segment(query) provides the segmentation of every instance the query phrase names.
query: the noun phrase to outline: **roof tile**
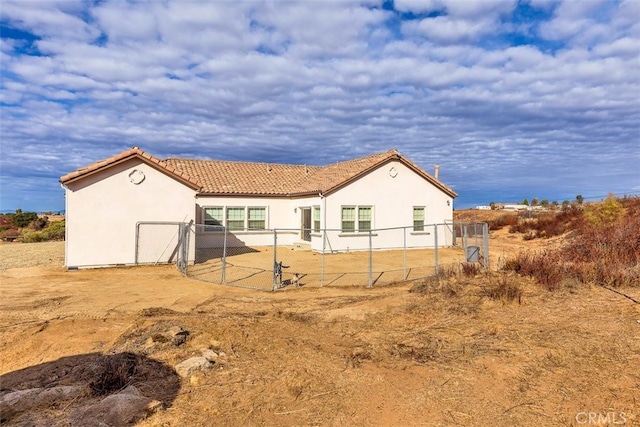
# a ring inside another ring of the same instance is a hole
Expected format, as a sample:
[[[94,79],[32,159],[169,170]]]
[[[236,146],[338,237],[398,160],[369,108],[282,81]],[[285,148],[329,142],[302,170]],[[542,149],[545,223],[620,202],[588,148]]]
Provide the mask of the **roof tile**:
[[[159,166],[161,170],[175,177],[196,189],[202,194],[221,195],[285,196],[289,197],[316,194],[328,194],[384,164],[397,159],[449,195],[455,197],[456,193],[403,156],[395,149],[325,166],[319,166],[246,162],[173,158],[161,160],[135,147],[114,156],[79,169],[60,178],[60,182],[65,184],[130,158],[137,157]]]

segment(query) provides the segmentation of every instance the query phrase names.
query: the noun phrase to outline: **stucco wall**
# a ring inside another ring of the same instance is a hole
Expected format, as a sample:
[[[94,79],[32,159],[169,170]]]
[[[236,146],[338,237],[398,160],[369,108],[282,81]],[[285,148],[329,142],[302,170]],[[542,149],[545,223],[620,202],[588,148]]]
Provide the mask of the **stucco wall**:
[[[342,189],[323,198],[318,196],[292,199],[270,198],[222,197],[199,196],[197,200],[199,213],[205,207],[251,207],[263,206],[267,208],[267,229],[287,229],[291,232],[281,231],[278,235],[278,245],[289,245],[301,242],[302,209],[319,206],[321,210],[321,228],[332,230],[327,233],[328,241],[324,241],[320,233],[311,233],[311,247],[317,251],[327,250],[340,251],[365,249],[369,246],[368,233],[341,233],[341,206],[373,206],[373,221],[372,228],[377,229],[406,226],[413,227],[413,206],[424,206],[426,213],[425,224],[441,224],[452,221],[453,203],[450,197],[400,162],[395,161],[382,166]],[[432,247],[435,243],[435,229],[428,226],[424,232],[417,232],[400,230],[378,231],[374,237],[373,245],[380,248],[403,247],[404,243],[409,247]],[[227,241],[228,246],[269,246],[273,244],[273,234],[261,232],[239,232],[233,232],[233,238]],[[196,238],[198,248],[222,247],[221,236],[214,233],[198,232]],[[438,230],[438,246],[451,245],[451,227],[440,226]],[[203,218],[199,214],[198,223],[203,224]],[[393,167],[394,173],[389,173]]]
[[[273,198],[222,197],[201,196],[197,197],[197,224],[204,224],[202,209],[208,207],[244,207],[246,215],[246,207],[265,207],[267,212],[266,228],[270,230],[281,229],[278,239],[278,244],[290,245],[300,241],[301,208],[319,204],[318,198],[293,199]],[[268,246],[273,245],[273,232],[255,232],[233,231],[233,238],[228,240],[228,246]],[[217,233],[205,232],[203,227],[196,227],[196,248],[220,247],[222,245],[221,236]]]
[[[188,222],[195,219],[195,191],[138,159],[132,159],[69,184],[65,190],[67,219],[66,258],[65,265],[69,267],[93,267],[120,264],[130,265],[135,262],[135,248],[136,223],[140,221],[155,221]],[[171,244],[174,232],[162,227],[156,232],[145,233],[145,239],[156,239],[149,242],[145,241],[144,245],[164,248]],[[145,175],[144,181],[136,185],[131,182],[129,175],[135,168]],[[146,260],[144,250],[140,262],[154,262],[155,253]]]
[[[453,215],[453,203],[450,197],[398,161],[393,161],[375,170],[344,188],[326,197],[322,204],[322,208],[326,208],[326,229],[341,230],[341,210],[343,206],[373,206],[372,229],[381,229],[413,226],[413,207],[425,207],[425,224],[439,224],[452,221]],[[367,233],[349,233],[331,232],[329,236],[331,249],[340,251],[347,250],[359,250],[369,246]],[[402,230],[390,230],[386,231],[378,231],[374,237],[373,247],[385,248],[402,247],[405,241]],[[422,234],[407,230],[406,243],[408,247],[429,247],[434,245],[435,231],[429,226]],[[438,227],[438,242],[439,246],[451,244],[451,236],[446,227]],[[314,249],[318,245],[314,240]]]

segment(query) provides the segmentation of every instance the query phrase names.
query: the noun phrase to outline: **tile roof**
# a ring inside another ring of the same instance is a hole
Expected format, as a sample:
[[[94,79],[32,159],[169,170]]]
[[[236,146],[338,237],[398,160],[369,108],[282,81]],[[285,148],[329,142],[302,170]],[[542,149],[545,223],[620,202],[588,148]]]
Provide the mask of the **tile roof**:
[[[172,158],[160,160],[135,147],[117,155],[77,170],[60,178],[61,183],[66,184],[131,158],[136,157],[181,181],[205,195],[260,196],[289,197],[322,194],[327,195],[347,185],[358,178],[391,161],[399,161],[452,197],[457,197],[456,193],[403,156],[396,150],[391,150],[324,166],[297,165],[231,161]]]
[[[143,151],[137,147],[132,148],[109,158],[93,163],[88,166],[77,170],[61,177],[59,181],[63,184],[68,184],[77,180],[106,169],[112,166],[123,162],[133,158],[137,158],[180,181],[192,188],[199,189],[203,186],[197,180],[191,177],[169,165],[165,162]]]

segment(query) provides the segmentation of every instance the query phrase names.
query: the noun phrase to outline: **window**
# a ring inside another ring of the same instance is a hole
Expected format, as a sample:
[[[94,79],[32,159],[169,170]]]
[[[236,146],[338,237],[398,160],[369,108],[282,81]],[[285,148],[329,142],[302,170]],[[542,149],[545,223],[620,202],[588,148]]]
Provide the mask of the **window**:
[[[266,227],[266,208],[262,207],[248,207],[248,228],[251,230],[264,230]]]
[[[245,227],[245,207],[230,207],[232,208],[227,208],[226,215],[227,226],[229,230],[243,230]]]
[[[267,207],[257,207],[253,206],[247,207],[227,207],[222,206],[218,207],[204,207],[204,231],[217,231],[221,230],[225,227],[230,230],[238,231],[242,231],[246,229],[251,230],[266,230],[267,226]]]
[[[314,207],[313,210],[313,231],[317,233],[320,232],[321,223],[320,220],[320,207]]]
[[[413,210],[413,231],[424,231],[425,221],[425,208],[423,207],[414,207]]]
[[[223,225],[223,207],[209,207],[204,209],[204,217],[205,231],[215,231],[221,229]]]
[[[355,213],[356,211],[354,207],[342,207],[342,232],[355,232]]]
[[[342,223],[342,232],[359,232],[372,230],[372,217],[373,209],[369,206],[364,206],[362,207],[342,207],[342,215],[341,219]]]
[[[371,230],[372,208],[370,207],[358,207],[358,231],[367,231]]]

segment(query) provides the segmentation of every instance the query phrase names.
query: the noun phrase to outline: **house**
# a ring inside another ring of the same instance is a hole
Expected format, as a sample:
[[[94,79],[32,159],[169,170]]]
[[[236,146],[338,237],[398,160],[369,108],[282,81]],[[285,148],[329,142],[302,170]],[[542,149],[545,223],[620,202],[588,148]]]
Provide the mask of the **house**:
[[[505,204],[502,209],[504,210],[515,211],[525,210],[529,209],[529,206],[524,204]]]
[[[315,251],[342,251],[361,246],[370,230],[411,225],[410,239],[430,235],[428,225],[450,223],[453,215],[453,199],[458,195],[438,179],[437,172],[433,177],[394,149],[324,166],[317,166],[171,158],[161,160],[135,147],[114,156],[62,176],[59,181],[65,189],[66,207],[66,264],[68,268],[135,264],[173,261],[181,225],[185,223],[192,238],[188,239],[189,261],[193,262],[195,251],[219,244],[219,230],[225,227],[235,237],[228,244],[252,247],[273,245],[273,229],[278,229],[278,243],[307,246]],[[139,247],[142,232],[153,241],[154,251],[146,252]],[[145,231],[145,224],[157,224],[153,232]],[[334,230],[330,239],[324,230]]]

